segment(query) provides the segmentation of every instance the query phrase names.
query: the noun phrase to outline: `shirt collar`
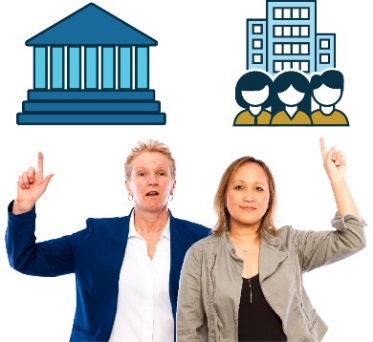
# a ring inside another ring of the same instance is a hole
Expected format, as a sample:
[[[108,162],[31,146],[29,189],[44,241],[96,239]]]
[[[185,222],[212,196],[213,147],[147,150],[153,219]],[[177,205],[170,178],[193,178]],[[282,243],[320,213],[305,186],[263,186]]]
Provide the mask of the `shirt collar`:
[[[135,211],[133,210],[132,210],[130,219],[129,228],[129,232],[128,237],[138,237],[142,238],[140,234],[137,231],[134,222]],[[163,237],[169,240],[170,240],[170,217],[169,217],[163,230],[161,234],[161,238]]]

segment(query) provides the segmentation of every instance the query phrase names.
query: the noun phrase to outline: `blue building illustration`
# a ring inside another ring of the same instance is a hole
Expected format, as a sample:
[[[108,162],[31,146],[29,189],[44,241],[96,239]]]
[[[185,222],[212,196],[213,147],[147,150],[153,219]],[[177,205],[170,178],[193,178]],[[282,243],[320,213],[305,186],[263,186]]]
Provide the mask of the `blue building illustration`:
[[[22,113],[17,113],[17,124],[22,125],[98,125],[132,125],[165,125],[167,116],[160,109],[160,102],[155,100],[155,91],[149,88],[149,47],[158,45],[157,41],[94,4],[90,3],[26,41],[26,46],[33,46],[33,66],[34,70],[33,89],[28,91],[28,100],[23,102]]]
[[[334,33],[317,33],[316,18],[316,0],[301,0],[293,1],[267,0],[266,9],[266,19],[247,19],[247,54],[246,69],[257,69],[266,71],[273,75],[279,72],[289,70],[297,70],[307,74],[318,72],[328,68],[335,68],[336,55],[335,42],[336,38]]]

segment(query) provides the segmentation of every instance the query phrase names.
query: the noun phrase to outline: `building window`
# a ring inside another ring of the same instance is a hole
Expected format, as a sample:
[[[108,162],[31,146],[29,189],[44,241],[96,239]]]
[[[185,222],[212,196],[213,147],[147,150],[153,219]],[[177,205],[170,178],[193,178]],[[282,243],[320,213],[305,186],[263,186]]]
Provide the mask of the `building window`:
[[[282,44],[276,44],[278,43],[274,44],[274,54],[282,54]]]
[[[285,61],[284,63],[283,61],[283,70],[288,71],[286,70],[291,70],[292,68],[291,64],[293,64],[289,61]]]
[[[277,62],[274,63],[274,70],[275,72],[279,72],[282,71],[282,62],[277,61]]]
[[[283,49],[283,53],[286,54],[291,54],[291,44],[284,44]]]
[[[304,19],[309,19],[309,9],[307,8],[302,8],[301,11],[301,18]]]
[[[277,19],[282,19],[282,9],[280,8],[274,8],[274,18]]]
[[[309,35],[309,27],[307,26],[301,26],[301,36],[304,37],[308,37]]]
[[[292,49],[292,53],[296,55],[300,53],[299,46],[299,44],[293,44]]]
[[[289,8],[285,8],[283,12],[283,18],[286,19],[290,19],[291,17],[291,9]]]
[[[295,70],[300,70],[300,62],[296,61],[292,63],[292,69]]]
[[[329,64],[329,59],[330,61],[329,54],[321,54],[320,57],[320,63],[323,64]]]
[[[307,44],[301,44],[301,54],[306,55],[310,54],[309,53],[309,45]]]
[[[292,36],[296,36],[295,37],[300,35],[300,30],[299,26],[293,26],[292,29]]]
[[[274,29],[274,36],[277,37],[281,37],[282,35],[282,26],[275,26]]]
[[[262,54],[254,54],[253,57],[253,64],[261,64],[262,62]]]
[[[309,62],[305,61],[302,61],[301,64],[301,71],[308,73],[309,71]]]
[[[257,24],[253,25],[253,33],[256,34],[262,34],[263,30],[262,27],[263,25],[262,25]]]
[[[261,43],[263,42],[262,39],[254,39],[253,42],[253,46],[252,44],[253,49],[262,49],[263,44]]]
[[[291,27],[289,26],[285,26],[283,29],[283,36],[285,36],[290,37],[291,35]]]
[[[329,49],[330,47],[330,40],[328,39],[321,39],[320,42],[320,49]]]
[[[292,13],[292,18],[295,19],[299,19],[300,17],[299,9],[297,8],[293,8]]]

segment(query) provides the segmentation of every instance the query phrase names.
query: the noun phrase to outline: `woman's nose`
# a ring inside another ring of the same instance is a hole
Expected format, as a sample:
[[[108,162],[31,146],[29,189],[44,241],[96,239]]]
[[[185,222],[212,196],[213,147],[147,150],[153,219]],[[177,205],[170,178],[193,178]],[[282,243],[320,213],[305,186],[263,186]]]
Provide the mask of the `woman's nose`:
[[[254,201],[254,195],[253,191],[249,190],[247,190],[244,195],[243,200],[243,201],[247,202],[251,202]]]
[[[152,185],[157,184],[158,184],[158,179],[156,175],[154,173],[153,175],[151,174],[148,179],[148,183]]]

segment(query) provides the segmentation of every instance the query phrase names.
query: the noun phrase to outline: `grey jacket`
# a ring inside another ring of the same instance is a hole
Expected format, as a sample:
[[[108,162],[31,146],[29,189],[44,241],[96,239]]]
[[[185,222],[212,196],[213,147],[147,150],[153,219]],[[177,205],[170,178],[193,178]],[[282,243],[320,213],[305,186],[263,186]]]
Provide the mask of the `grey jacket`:
[[[263,234],[261,239],[259,263],[259,277],[262,290],[267,301],[282,321],[283,329],[289,341],[321,341],[327,330],[327,326],[314,309],[303,287],[302,274],[318,267],[335,262],[353,254],[365,247],[364,224],[349,214],[343,218],[337,215],[331,222],[336,230],[320,232],[296,230],[289,226],[280,227],[278,238]],[[238,340],[238,311],[242,286],[243,260],[238,257],[226,232],[220,236],[213,235],[199,241],[190,248],[184,262],[180,283],[177,318],[177,342],[191,341],[233,342]]]

